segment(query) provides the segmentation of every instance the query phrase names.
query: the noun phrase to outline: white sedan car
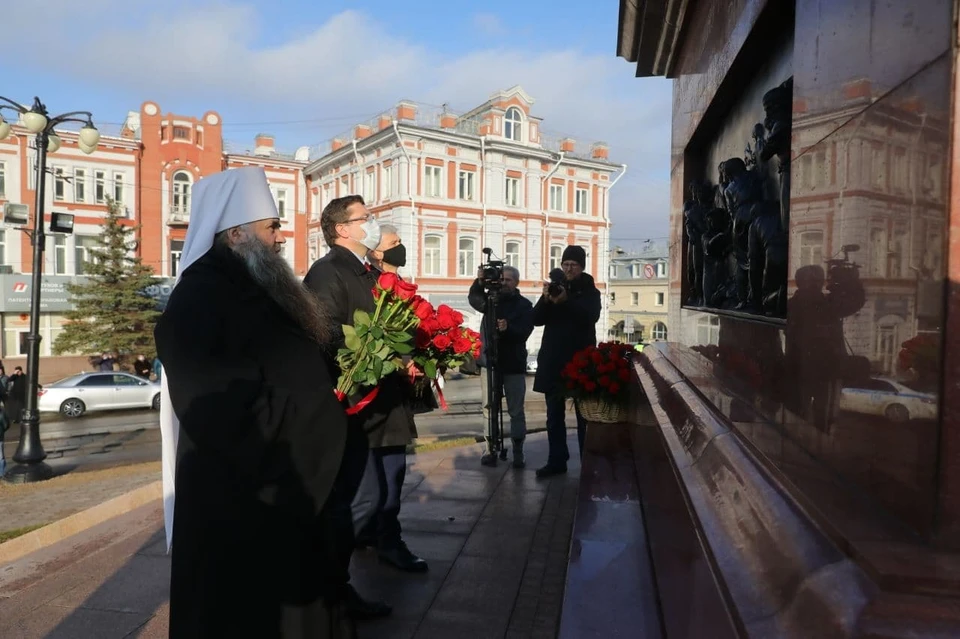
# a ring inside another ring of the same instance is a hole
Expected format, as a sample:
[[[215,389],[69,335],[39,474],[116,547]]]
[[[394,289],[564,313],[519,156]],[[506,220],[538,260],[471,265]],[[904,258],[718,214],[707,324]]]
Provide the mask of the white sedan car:
[[[127,373],[119,372],[94,372],[75,375],[44,386],[39,392],[38,407],[41,412],[58,412],[66,417],[77,418],[89,411],[141,408],[160,409],[161,383],[146,380]]]
[[[839,409],[864,414],[883,416],[893,422],[904,422],[914,419],[935,419],[937,415],[937,395],[916,391],[896,381],[882,378],[872,378],[853,387],[842,388]]]

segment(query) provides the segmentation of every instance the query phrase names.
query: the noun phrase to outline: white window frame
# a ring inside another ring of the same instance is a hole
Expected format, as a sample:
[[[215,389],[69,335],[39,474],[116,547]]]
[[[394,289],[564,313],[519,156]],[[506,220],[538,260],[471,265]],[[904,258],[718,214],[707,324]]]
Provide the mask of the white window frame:
[[[589,206],[589,190],[587,189],[578,187],[575,191],[575,213],[583,215],[590,215]]]
[[[182,257],[184,241],[171,239],[169,240],[168,249],[170,258],[169,269],[170,277],[177,277],[180,263]],[[174,250],[173,242],[177,242],[181,245],[179,250]]]
[[[5,199],[6,197],[5,189],[6,189],[6,162],[0,162],[0,199]]]
[[[384,166],[382,172],[382,188],[383,198],[391,198],[393,195],[393,182],[394,168],[392,164],[388,166]]]
[[[813,265],[824,266],[823,257],[824,235],[822,230],[800,232],[798,240],[800,266]]]
[[[504,116],[504,138],[521,143],[523,136],[523,112],[517,107],[513,106],[508,108]]]
[[[124,203],[124,174],[116,172],[113,175],[113,199],[118,204]]]
[[[664,306],[665,302],[665,293],[661,292],[655,292],[655,306]]]
[[[666,277],[667,266],[666,262],[658,262],[656,265],[656,278],[662,278]]]
[[[466,170],[462,169],[458,171],[458,199],[465,201],[474,201],[476,194],[476,171]]]
[[[443,167],[432,165],[426,165],[424,169],[424,191],[423,195],[426,197],[442,197],[443,188]]]
[[[655,322],[651,328],[651,338],[656,341],[662,341],[667,339],[668,333],[666,325],[662,322],[657,321],[659,322]]]
[[[639,292],[631,292],[631,306],[639,306]]]
[[[174,173],[171,179],[172,186],[171,207],[171,213],[185,220],[190,213],[190,199],[192,196],[192,176],[189,171],[185,171],[181,170]],[[187,180],[177,180],[178,176],[185,176]]]
[[[5,229],[0,229],[0,265],[4,265],[7,264],[7,251],[6,253],[7,244],[6,240],[7,238]]]
[[[365,171],[363,178],[363,199],[367,204],[371,204],[377,201],[376,176],[375,168],[374,170]]]
[[[512,177],[507,177],[505,181],[505,205],[511,207],[520,207],[520,178]]]
[[[424,276],[430,276],[437,277],[442,276],[443,256],[443,236],[436,234],[429,234],[424,236],[424,251],[422,271]],[[436,247],[429,245],[434,239],[436,242]]]
[[[94,196],[96,204],[104,204],[106,200],[106,171],[95,171]]]
[[[515,268],[519,269],[522,258],[522,241],[515,239],[509,239],[505,241],[504,256],[504,263]],[[511,251],[511,246],[515,246],[517,250]]]
[[[471,236],[458,236],[457,243],[457,275],[460,277],[470,277],[472,278],[476,276],[476,249],[477,239]],[[463,248],[463,242],[469,242],[469,248]]]
[[[53,266],[54,274],[59,275],[68,275],[67,256],[67,236],[58,234],[53,236]]]
[[[74,275],[84,275],[84,270],[83,265],[94,261],[90,253],[91,247],[85,245],[80,238],[90,237],[94,243],[99,243],[99,238],[95,235],[74,235]]]
[[[276,202],[279,218],[286,221],[288,212],[287,203],[287,188],[278,188],[276,191]]]
[[[553,212],[564,212],[565,210],[564,204],[565,194],[565,185],[561,184],[549,184],[549,210]]]
[[[53,197],[54,201],[65,201],[65,179],[63,167],[54,167],[54,188]]]
[[[549,263],[551,271],[552,269],[560,268],[561,260],[562,260],[563,246],[558,245],[554,245],[550,247]]]
[[[86,203],[86,169],[78,167],[74,169],[74,202],[79,203]]]

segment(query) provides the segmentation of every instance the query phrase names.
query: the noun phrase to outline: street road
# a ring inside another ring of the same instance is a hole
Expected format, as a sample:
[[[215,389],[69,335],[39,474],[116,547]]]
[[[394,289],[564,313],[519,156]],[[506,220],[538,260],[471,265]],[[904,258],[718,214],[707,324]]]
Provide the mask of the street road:
[[[160,460],[159,412],[130,410],[93,413],[74,420],[66,420],[55,414],[43,414],[40,428],[43,445],[48,455],[47,462],[59,472],[67,472],[82,466],[85,470],[122,464]],[[438,410],[416,416],[417,427],[421,439],[450,439],[482,435],[486,422],[480,411],[480,385],[478,376],[457,376],[448,380],[444,389],[444,396],[449,405],[447,411]],[[528,429],[544,429],[544,406],[542,396],[532,392],[532,375],[528,378],[527,409]],[[4,448],[8,463],[12,465],[12,456],[17,446],[19,427],[14,425],[7,433]],[[505,409],[504,418],[508,420]]]

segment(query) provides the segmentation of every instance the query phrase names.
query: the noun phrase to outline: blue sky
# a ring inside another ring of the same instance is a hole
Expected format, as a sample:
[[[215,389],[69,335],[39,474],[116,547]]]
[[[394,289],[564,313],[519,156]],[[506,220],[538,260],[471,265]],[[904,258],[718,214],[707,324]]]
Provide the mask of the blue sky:
[[[611,145],[611,161],[628,164],[628,172],[611,194],[612,237],[625,245],[667,235],[671,82],[663,79],[635,79],[633,66],[615,56],[618,3],[578,3],[489,1],[482,3],[460,1],[399,3],[374,0],[214,2],[199,0],[160,3],[144,0],[34,0],[3,8],[5,63],[0,82],[0,95],[26,102],[38,94],[54,113],[77,109],[91,110],[100,123],[118,123],[145,100],[156,100],[164,111],[198,116],[211,108],[223,114],[225,139],[245,149],[259,130],[274,134],[282,150],[321,143],[405,99],[464,111],[486,100],[493,92],[519,84],[537,100],[532,112],[543,118],[546,133],[574,137],[581,147],[602,139]],[[43,47],[35,46],[38,11],[45,19]]]

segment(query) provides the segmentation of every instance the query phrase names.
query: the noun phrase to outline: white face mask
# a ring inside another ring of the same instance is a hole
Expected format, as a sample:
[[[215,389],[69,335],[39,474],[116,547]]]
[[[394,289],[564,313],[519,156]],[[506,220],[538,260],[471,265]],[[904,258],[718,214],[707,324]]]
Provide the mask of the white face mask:
[[[375,250],[379,244],[381,239],[381,229],[378,220],[371,216],[367,221],[363,223],[360,227],[365,234],[364,238],[358,241],[369,250]]]

